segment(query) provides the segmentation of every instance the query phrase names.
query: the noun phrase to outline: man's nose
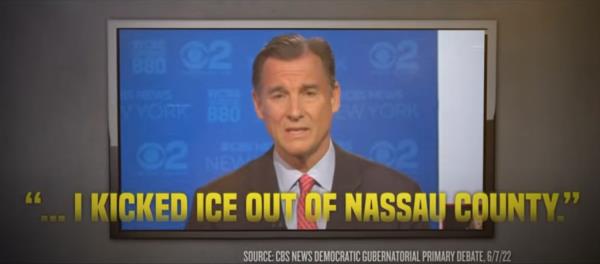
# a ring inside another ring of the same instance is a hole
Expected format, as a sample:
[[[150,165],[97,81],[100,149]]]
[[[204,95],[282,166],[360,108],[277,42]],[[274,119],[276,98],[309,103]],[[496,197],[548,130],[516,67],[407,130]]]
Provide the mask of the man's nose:
[[[292,96],[289,104],[288,113],[288,118],[294,121],[301,119],[303,116],[302,104],[297,96]]]

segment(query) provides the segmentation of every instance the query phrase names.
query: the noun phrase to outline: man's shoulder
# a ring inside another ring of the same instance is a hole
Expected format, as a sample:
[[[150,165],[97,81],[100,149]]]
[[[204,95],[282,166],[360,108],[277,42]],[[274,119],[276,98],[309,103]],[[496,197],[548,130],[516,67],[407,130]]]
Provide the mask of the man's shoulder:
[[[265,173],[265,170],[268,170],[269,161],[273,151],[269,151],[257,158],[248,162],[239,168],[212,181],[202,186],[195,191],[198,192],[241,192],[247,189],[249,184],[257,180],[255,178]]]
[[[403,191],[410,192],[419,192],[420,188],[417,182],[405,174],[387,166],[346,151],[338,147],[336,150],[337,159],[336,161],[340,163],[335,166],[346,173],[350,173],[359,178],[361,183],[359,187],[362,190],[372,192],[399,192]]]
[[[271,150],[260,157],[247,163],[234,171],[222,176],[211,182],[197,189],[195,193],[206,193],[210,192],[221,193],[236,193],[239,200],[236,214],[238,222],[221,222],[215,223],[207,221],[197,221],[197,210],[193,210],[186,228],[189,230],[233,230],[270,229],[271,223],[264,224],[254,223],[250,223],[245,220],[243,216],[244,208],[244,194],[253,191],[261,191],[261,185],[264,185],[265,179],[269,177],[269,170],[273,172],[272,157]],[[197,207],[194,200],[194,208]]]

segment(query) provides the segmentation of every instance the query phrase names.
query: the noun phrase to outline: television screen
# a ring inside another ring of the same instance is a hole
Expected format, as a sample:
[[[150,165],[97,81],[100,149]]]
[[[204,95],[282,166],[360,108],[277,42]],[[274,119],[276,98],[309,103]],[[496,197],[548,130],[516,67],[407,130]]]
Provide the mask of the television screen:
[[[247,165],[262,160],[279,142],[256,103],[253,69],[257,54],[275,37],[292,35],[310,39],[321,39],[328,43],[333,54],[336,88],[339,92],[339,109],[333,114],[330,126],[331,144],[337,158],[345,153],[408,178],[419,186],[418,193],[446,193],[448,206],[452,206],[454,193],[463,192],[491,191],[493,176],[484,167],[493,165],[492,153],[494,104],[495,22],[484,21],[165,21],[111,20],[109,24],[109,102],[111,157],[111,191],[123,193],[182,193],[188,198],[179,201],[177,208],[188,211],[185,218],[160,220],[151,217],[114,223],[111,230],[114,237],[154,236],[159,237],[218,237],[227,232],[227,237],[252,237],[303,236],[301,231],[291,229],[282,219],[279,232],[267,232],[269,228],[247,231],[231,228],[220,231],[188,229],[192,217],[197,216],[196,191]],[[449,219],[429,219],[420,229],[412,230],[383,228],[388,236],[442,236],[446,234],[464,236],[491,235],[491,225],[471,230],[472,223],[456,223]],[[352,236],[352,228],[332,231],[330,222],[318,231],[325,237]],[[336,190],[343,164],[337,159],[333,171],[333,186],[321,186],[326,191]],[[358,175],[375,184],[387,184],[383,180],[367,175]],[[283,193],[280,175],[272,179]],[[383,236],[381,231],[365,231],[368,236]],[[149,200],[149,208],[156,211],[156,202]],[[311,111],[298,106],[299,111]],[[172,216],[180,212],[167,212]]]

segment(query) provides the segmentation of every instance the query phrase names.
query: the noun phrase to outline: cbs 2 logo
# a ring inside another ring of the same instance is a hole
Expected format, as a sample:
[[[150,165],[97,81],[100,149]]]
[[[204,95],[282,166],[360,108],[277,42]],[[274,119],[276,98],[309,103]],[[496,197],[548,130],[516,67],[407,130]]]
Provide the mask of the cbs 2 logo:
[[[188,151],[188,145],[183,141],[173,141],[168,143],[164,146],[158,143],[148,142],[141,145],[138,149],[136,157],[139,165],[146,170],[155,170],[159,169],[172,170],[183,170],[187,169],[187,164],[185,161]]]
[[[416,62],[413,61],[418,57],[418,45],[415,41],[409,40],[404,40],[395,45],[389,42],[378,42],[372,47],[369,53],[369,58],[373,66],[378,69],[385,70],[390,69],[395,66],[396,70],[415,67]]]
[[[419,147],[416,141],[412,139],[404,139],[394,144],[388,141],[381,141],[377,142],[371,147],[369,155],[374,161],[393,167],[404,169],[415,169],[419,167],[418,161],[416,161],[419,151]]]
[[[231,55],[232,47],[230,42],[222,40],[216,40],[211,42],[207,45],[200,41],[191,41],[185,44],[180,50],[180,54],[183,64],[188,68],[196,70],[202,69],[215,70],[228,70],[232,68],[232,64],[228,61]]]

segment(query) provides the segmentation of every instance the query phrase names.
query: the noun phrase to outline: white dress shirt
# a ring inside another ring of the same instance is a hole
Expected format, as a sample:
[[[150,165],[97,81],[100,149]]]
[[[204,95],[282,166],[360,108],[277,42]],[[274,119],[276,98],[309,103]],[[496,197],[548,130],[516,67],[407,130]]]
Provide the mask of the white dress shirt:
[[[330,139],[329,148],[325,154],[306,174],[315,179],[315,185],[312,187],[311,192],[317,192],[322,194],[330,191],[331,193],[335,167],[335,150]],[[276,151],[274,151],[273,160],[279,188],[279,192],[293,192],[297,194],[297,199],[300,199],[300,194],[299,179],[304,173],[293,168],[282,159]],[[282,201],[282,213],[281,217],[284,217],[287,229],[297,229],[296,200],[294,200],[292,207],[292,215],[291,219],[285,218],[285,205]],[[325,229],[327,222],[322,217],[316,221],[318,229]]]

